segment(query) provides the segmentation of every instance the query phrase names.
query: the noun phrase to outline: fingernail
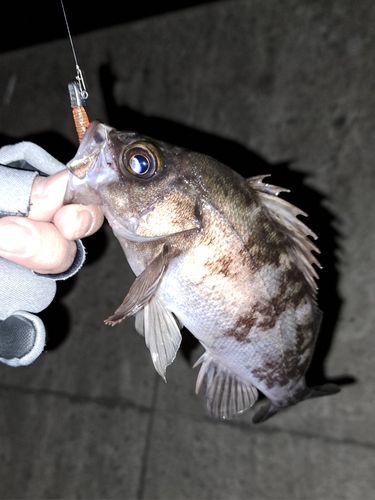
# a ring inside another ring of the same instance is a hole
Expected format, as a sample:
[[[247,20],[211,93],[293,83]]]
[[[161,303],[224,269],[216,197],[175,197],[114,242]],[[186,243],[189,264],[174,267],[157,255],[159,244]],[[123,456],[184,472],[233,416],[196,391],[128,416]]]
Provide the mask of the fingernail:
[[[0,251],[21,255],[25,253],[27,248],[29,245],[30,236],[33,234],[31,230],[23,225],[13,222],[10,222],[0,225]]]
[[[82,234],[86,235],[91,229],[93,225],[94,221],[91,212],[85,209],[81,209],[77,214],[77,218],[79,222],[80,230],[81,234]]]

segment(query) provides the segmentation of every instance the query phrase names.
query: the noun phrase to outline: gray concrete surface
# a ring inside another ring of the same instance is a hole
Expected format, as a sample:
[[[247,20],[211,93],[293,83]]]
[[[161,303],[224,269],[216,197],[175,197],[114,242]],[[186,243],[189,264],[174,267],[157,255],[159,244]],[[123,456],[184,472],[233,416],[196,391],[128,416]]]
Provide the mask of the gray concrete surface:
[[[168,385],[155,374],[143,339],[136,334],[131,318],[112,330],[101,322],[119,305],[133,278],[108,227],[86,242],[90,261],[73,281],[60,286],[60,294],[46,318],[50,339],[48,352],[30,367],[15,369],[0,365],[0,498],[275,499],[375,499],[375,375],[373,359],[375,351],[375,200],[375,93],[375,4],[369,1],[243,0],[218,2],[85,34],[75,39],[78,56],[90,87],[89,114],[111,124],[148,133],[151,128],[159,138],[168,140],[179,129],[179,144],[189,146],[196,129],[220,140],[231,140],[264,159],[256,165],[240,165],[245,175],[263,174],[258,165],[286,175],[277,182],[292,188],[310,214],[322,251],[327,278],[320,285],[328,324],[321,334],[329,339],[321,349],[326,378],[356,381],[342,386],[340,395],[305,402],[256,427],[251,424],[251,411],[231,421],[218,422],[206,414],[204,396],[193,394],[197,370],[190,369],[201,348],[186,349],[168,370]],[[74,154],[76,143],[65,86],[75,73],[69,46],[66,39],[0,55],[0,131],[3,143],[31,138],[66,162]],[[337,275],[331,270],[334,233],[328,229],[332,215],[337,232]],[[103,83],[103,65],[115,77],[113,91]],[[319,196],[325,199],[326,212],[319,205]]]

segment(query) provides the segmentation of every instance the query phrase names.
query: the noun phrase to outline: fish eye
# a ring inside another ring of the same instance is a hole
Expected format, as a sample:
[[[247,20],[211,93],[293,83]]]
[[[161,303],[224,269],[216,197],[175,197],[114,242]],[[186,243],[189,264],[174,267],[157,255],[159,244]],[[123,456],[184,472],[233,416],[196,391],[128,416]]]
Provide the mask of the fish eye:
[[[145,155],[137,154],[133,156],[132,156],[129,163],[130,163],[131,170],[135,173],[141,175],[143,175],[147,173],[150,167],[150,163],[148,158]]]
[[[162,159],[160,150],[152,143],[140,142],[136,142],[126,148],[123,153],[123,164],[130,173],[135,176],[141,178],[151,178],[155,173],[161,169],[162,165]]]

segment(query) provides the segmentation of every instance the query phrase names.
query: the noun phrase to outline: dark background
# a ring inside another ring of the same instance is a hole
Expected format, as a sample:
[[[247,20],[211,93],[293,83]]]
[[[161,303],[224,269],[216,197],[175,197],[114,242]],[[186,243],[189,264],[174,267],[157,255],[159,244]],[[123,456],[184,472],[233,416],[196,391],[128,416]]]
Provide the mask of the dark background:
[[[67,30],[60,0],[2,0],[0,7],[0,18],[4,20],[0,36],[0,50],[3,52],[67,37]],[[64,0],[64,6],[70,30],[72,36],[91,31],[177,10],[189,8],[205,3],[211,3],[217,0],[200,1],[196,0],[182,0],[178,1],[164,0],[153,2],[125,2],[121,0],[111,0],[98,8],[91,2],[87,0]]]

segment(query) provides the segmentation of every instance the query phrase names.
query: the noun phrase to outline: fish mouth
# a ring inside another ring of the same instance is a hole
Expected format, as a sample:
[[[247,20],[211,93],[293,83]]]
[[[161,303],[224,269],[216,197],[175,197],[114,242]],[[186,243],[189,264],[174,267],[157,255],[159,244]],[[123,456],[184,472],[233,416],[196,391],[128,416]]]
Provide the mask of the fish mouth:
[[[109,145],[111,145],[110,134],[114,129],[97,121],[92,121],[84,136],[75,156],[67,165],[69,172],[67,187],[64,199],[64,204],[74,203],[93,204],[101,205],[101,198],[100,194],[101,184],[112,180],[116,177],[115,160],[111,154]]]
[[[84,136],[75,156],[67,165],[67,167],[71,173],[80,179],[85,178],[91,166],[98,156],[100,152],[106,145],[110,128],[96,121],[92,121]]]

